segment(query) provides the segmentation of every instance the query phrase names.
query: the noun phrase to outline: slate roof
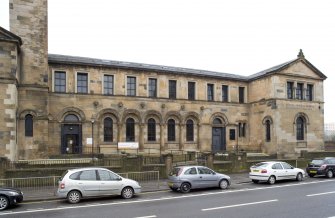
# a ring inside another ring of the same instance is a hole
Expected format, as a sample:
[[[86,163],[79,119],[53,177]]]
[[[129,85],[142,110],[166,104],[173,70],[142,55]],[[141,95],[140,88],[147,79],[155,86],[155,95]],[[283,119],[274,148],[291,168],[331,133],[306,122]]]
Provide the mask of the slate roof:
[[[0,26],[0,39],[2,40],[9,41],[13,41],[19,44],[20,45],[22,45],[22,41],[20,37],[11,32]]]
[[[157,65],[138,63],[119,61],[107,60],[101,59],[97,59],[85,57],[72,56],[53,54],[49,54],[48,59],[49,63],[52,64],[80,65],[89,66],[111,67],[136,70],[151,71],[168,73],[181,75],[181,74],[185,75],[207,77],[213,78],[233,80],[247,82],[252,81],[257,79],[277,72],[284,69],[297,62],[302,61],[321,77],[323,79],[328,78],[323,74],[315,67],[303,57],[299,56],[295,59],[281,64],[270,68],[249,76],[245,76],[212,71],[185,68]]]

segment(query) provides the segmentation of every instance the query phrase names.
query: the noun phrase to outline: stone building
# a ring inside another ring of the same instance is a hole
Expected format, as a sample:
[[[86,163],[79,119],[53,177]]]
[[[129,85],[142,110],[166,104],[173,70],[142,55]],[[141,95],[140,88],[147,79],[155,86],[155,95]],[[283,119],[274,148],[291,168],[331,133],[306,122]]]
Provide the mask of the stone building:
[[[135,152],[148,153],[164,153],[176,150],[208,152],[222,152],[240,150],[262,152],[284,156],[294,156],[302,150],[321,150],[324,145],[324,104],[323,81],[327,78],[304,57],[301,50],[297,58],[250,76],[245,76],[200,70],[88,58],[48,54],[47,0],[10,0],[10,32],[0,27],[0,108],[0,156],[7,157],[12,160],[43,158],[59,154],[98,152],[105,154],[119,153],[126,146],[139,147]]]

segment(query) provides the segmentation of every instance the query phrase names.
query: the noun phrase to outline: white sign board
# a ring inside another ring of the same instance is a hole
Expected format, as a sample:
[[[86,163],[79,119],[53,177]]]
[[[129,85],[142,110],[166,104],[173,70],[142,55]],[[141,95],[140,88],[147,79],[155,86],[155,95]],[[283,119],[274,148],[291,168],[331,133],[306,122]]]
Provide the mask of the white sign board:
[[[86,141],[87,146],[88,145],[92,145],[93,140],[91,139],[93,138],[87,138]]]
[[[118,149],[138,149],[139,147],[139,143],[137,142],[119,142],[118,145]]]

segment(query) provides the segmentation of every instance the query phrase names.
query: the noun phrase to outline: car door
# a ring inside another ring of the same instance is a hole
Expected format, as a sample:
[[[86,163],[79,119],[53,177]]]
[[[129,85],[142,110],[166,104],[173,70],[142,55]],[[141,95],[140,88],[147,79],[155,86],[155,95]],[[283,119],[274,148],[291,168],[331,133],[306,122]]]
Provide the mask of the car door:
[[[108,170],[98,170],[98,173],[100,181],[100,185],[99,189],[100,195],[113,195],[118,194],[118,196],[121,192],[122,186],[123,186],[123,182],[121,177]]]
[[[294,167],[289,164],[285,162],[281,162],[282,165],[284,169],[284,178],[287,179],[292,179],[296,178],[296,175],[297,173]]]
[[[78,179],[74,181],[76,185],[80,190],[81,191],[83,196],[95,196],[99,195],[100,191],[99,190],[100,182],[97,178],[96,170],[92,170],[94,169],[90,170],[85,170],[81,171],[79,175],[78,174]]]
[[[201,180],[201,179],[195,167],[191,167],[191,168],[186,169],[184,173],[183,172],[182,180],[187,181],[191,183],[192,188],[200,188]]]
[[[198,167],[199,176],[201,180],[200,181],[200,187],[204,188],[209,187],[213,187],[218,186],[218,177],[216,173],[208,168],[204,167]]]
[[[274,163],[271,168],[272,170],[272,174],[276,176],[276,180],[281,180],[285,178],[285,172],[282,165],[279,163]]]

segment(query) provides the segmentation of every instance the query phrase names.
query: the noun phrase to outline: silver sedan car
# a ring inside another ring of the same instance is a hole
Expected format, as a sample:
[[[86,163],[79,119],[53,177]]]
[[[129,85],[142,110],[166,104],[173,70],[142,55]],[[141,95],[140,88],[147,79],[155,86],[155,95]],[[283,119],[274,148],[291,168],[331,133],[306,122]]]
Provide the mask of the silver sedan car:
[[[77,169],[72,169],[65,171],[59,181],[59,186],[56,195],[60,198],[66,198],[69,203],[77,203],[83,198],[97,196],[120,195],[124,198],[132,198],[134,194],[141,193],[141,187],[138,182],[133,180],[124,178],[113,172],[107,169],[103,168],[81,168]]]
[[[180,166],[174,168],[169,175],[168,180],[168,185],[172,191],[176,191],[178,190],[184,193],[186,193],[193,189],[201,188],[218,187],[222,189],[225,189],[229,187],[231,183],[230,177],[224,174],[218,173],[209,168],[202,166]]]

